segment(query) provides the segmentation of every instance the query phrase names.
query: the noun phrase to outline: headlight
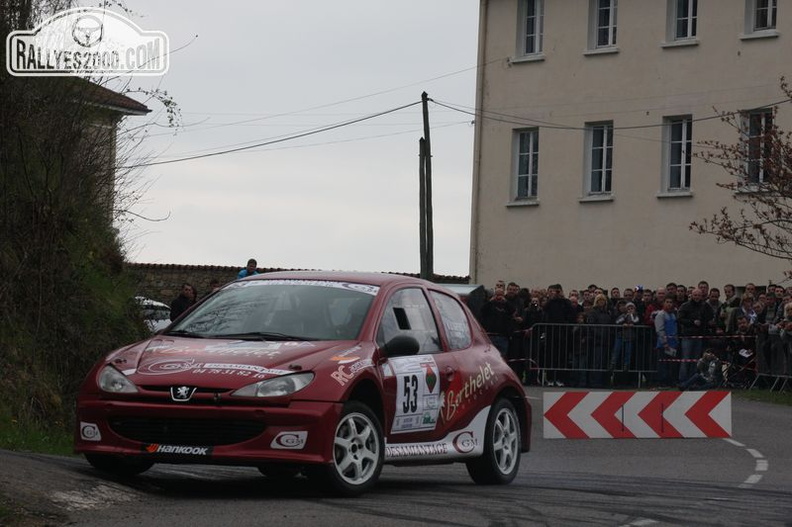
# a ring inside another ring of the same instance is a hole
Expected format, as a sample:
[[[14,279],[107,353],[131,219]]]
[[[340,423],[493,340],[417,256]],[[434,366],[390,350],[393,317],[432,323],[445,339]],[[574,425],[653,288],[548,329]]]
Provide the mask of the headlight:
[[[274,397],[290,395],[298,391],[306,386],[313,380],[314,376],[313,372],[304,372],[295,374],[277,377],[258,382],[244,387],[232,393],[231,396],[246,397]]]
[[[111,393],[137,393],[138,391],[137,387],[129,379],[116,369],[114,367],[107,365],[101,372],[98,379],[98,385],[101,390]]]

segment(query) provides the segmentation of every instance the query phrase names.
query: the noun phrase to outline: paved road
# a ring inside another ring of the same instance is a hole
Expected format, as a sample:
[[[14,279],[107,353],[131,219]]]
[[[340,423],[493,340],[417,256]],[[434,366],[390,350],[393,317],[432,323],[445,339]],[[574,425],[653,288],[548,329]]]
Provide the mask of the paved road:
[[[515,483],[505,487],[481,487],[471,484],[463,465],[415,468],[386,467],[376,490],[358,499],[329,499],[302,477],[289,484],[273,485],[254,469],[229,467],[159,466],[134,479],[102,479],[81,458],[64,458],[0,452],[0,490],[51,516],[50,525],[92,526],[160,526],[189,525],[193,527],[228,525],[346,525],[385,526],[424,525],[475,526],[528,525],[790,525],[792,518],[792,453],[789,436],[792,429],[792,408],[733,399],[733,439],[619,440],[544,440],[541,436],[541,390],[534,388],[529,395],[535,397],[534,448],[525,458]]]

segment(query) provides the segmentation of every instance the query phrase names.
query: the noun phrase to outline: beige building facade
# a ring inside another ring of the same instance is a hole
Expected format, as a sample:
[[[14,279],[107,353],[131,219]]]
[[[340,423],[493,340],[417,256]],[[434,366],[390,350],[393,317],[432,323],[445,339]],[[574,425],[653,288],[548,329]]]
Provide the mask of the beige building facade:
[[[481,0],[473,184],[470,269],[472,281],[490,286],[500,278],[533,288],[559,282],[567,289],[596,284],[605,287],[659,286],[671,281],[692,285],[703,279],[713,286],[782,283],[789,264],[690,231],[691,222],[712,216],[726,205],[734,214],[740,208],[733,192],[716,186],[733,180],[723,169],[695,157],[706,140],[737,144],[741,132],[718,118],[719,112],[737,112],[739,125],[749,136],[773,121],[786,130],[792,129],[792,107],[789,102],[778,104],[775,117],[768,107],[786,98],[779,85],[782,75],[792,78],[792,1],[766,0]]]

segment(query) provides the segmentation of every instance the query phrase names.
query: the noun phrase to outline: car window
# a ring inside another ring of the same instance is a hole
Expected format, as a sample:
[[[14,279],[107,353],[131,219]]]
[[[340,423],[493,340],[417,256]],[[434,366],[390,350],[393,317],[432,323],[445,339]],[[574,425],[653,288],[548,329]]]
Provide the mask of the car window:
[[[397,335],[407,335],[412,336],[418,340],[420,346],[419,353],[433,353],[441,351],[439,336],[431,308],[421,289],[415,288],[407,288],[395,292],[388,301],[378,332],[377,340],[379,345],[383,345]]]
[[[299,338],[325,340],[350,340],[357,337],[378,289],[378,287],[327,281],[265,280],[239,282],[218,292],[195,309],[172,329],[199,334],[206,337],[262,333],[276,333]]]
[[[441,318],[449,343],[451,350],[459,350],[468,348],[471,343],[471,332],[467,317],[462,307],[457,300],[447,295],[432,290],[431,294],[438,308]]]
[[[144,317],[145,319],[154,321],[169,320],[170,314],[170,308],[167,306],[150,306],[144,309]]]

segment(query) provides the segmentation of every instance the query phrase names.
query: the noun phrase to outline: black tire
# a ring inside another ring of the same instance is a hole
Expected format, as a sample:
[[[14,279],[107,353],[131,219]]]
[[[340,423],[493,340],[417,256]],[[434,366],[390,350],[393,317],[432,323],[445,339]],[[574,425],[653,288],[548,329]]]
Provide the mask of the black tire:
[[[260,472],[269,479],[279,481],[288,481],[298,476],[301,472],[301,467],[297,465],[273,463],[269,464],[260,465],[257,467]]]
[[[86,453],[85,456],[90,465],[98,470],[112,474],[123,476],[133,476],[145,472],[155,464],[151,461],[104,454],[92,454]]]
[[[484,453],[479,457],[466,463],[469,474],[475,483],[485,485],[508,484],[514,479],[519,469],[520,462],[521,444],[520,424],[513,404],[508,399],[499,399],[493,404],[488,417],[485,435]]]
[[[350,497],[357,496],[371,489],[378,480],[384,463],[384,444],[382,428],[378,418],[369,407],[359,401],[348,401],[344,406],[333,436],[333,463],[325,465],[315,465],[306,467],[307,475],[338,495]]]

